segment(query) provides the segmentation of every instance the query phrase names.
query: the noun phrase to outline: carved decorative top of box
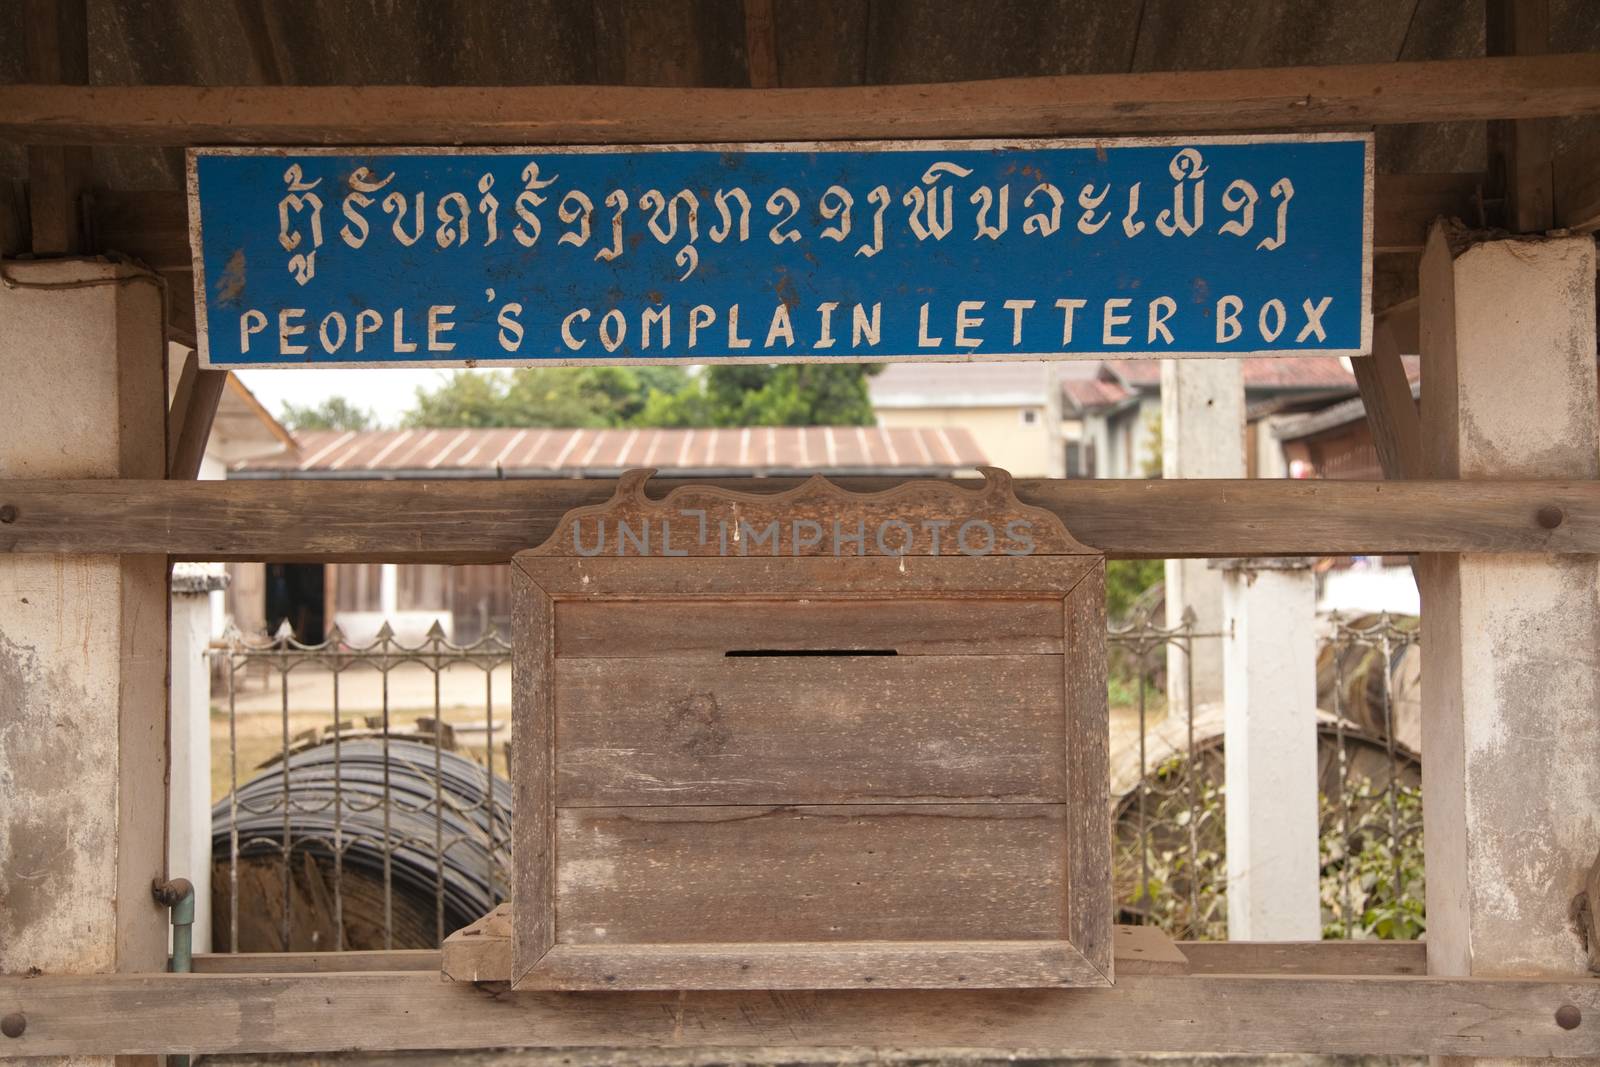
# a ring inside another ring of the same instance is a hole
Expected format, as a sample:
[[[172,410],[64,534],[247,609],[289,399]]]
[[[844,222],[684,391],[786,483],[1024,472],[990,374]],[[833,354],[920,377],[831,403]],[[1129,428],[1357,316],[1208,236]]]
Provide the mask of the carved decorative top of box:
[[[981,489],[921,481],[876,494],[849,494],[819,477],[781,495],[682,487],[655,501],[644,493],[649,471],[629,472],[609,503],[570,511],[545,545],[514,557],[516,859],[512,986],[525,989],[867,988],[1104,985],[1112,980],[1103,557],[1074,540],[1054,514],[1018,503],[1005,472],[987,468]]]

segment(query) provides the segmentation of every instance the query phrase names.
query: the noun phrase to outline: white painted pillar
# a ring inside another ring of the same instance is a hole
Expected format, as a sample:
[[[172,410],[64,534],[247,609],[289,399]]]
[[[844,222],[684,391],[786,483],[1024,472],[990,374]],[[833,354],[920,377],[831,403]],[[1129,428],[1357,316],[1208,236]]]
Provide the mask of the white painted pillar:
[[[1321,933],[1316,681],[1315,582],[1309,559],[1251,559],[1225,561],[1216,570],[1223,578],[1227,877],[1229,938],[1236,940],[1320,940]]]
[[[1238,359],[1185,359],[1163,361],[1161,386],[1163,471],[1164,478],[1243,478],[1245,474],[1245,421],[1242,365]],[[1167,560],[1165,566],[1166,625],[1179,626],[1187,610],[1194,612],[1196,632],[1214,633],[1222,629],[1222,575],[1203,560]],[[1182,681],[1189,678],[1196,707],[1222,700],[1222,666],[1215,639],[1196,641],[1192,666],[1182,648],[1168,647],[1169,707],[1181,714],[1187,714],[1189,693]]]
[[[382,621],[394,624],[398,611],[398,564],[381,564],[380,573],[379,607]]]
[[[163,556],[0,554],[0,973],[159,971],[165,966],[168,916],[151,897],[151,882],[164,873],[166,693],[168,623],[167,564]],[[0,478],[162,478],[165,465],[164,349],[161,289],[133,267],[94,261],[7,261],[8,284],[0,289]],[[25,511],[6,514],[18,525],[30,520]]]
[[[1423,757],[1429,970],[1436,975],[1585,976],[1585,953],[1567,913],[1600,843],[1600,571],[1593,556],[1429,554],[1421,557]],[[1591,236],[1490,240],[1436,224],[1423,255],[1420,289],[1424,449],[1430,477],[1471,479],[1594,479],[1600,475],[1600,418],[1596,398],[1596,248]]]
[[[180,565],[172,580],[170,720],[170,818],[168,842],[168,869],[171,875],[189,878],[196,893],[193,941],[196,952],[211,951],[211,866],[212,862],[210,706],[211,700],[209,648],[212,625],[212,596],[226,581],[193,565]]]

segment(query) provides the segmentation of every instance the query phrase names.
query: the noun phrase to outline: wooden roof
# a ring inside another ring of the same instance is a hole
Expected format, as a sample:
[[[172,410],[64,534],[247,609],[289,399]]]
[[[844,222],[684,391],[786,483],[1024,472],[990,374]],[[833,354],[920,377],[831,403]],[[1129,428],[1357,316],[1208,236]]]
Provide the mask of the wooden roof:
[[[91,85],[292,85],[361,84],[470,85],[586,84],[795,87],[936,82],[1035,75],[1217,69],[1460,58],[1484,54],[1484,0],[933,0],[439,0],[236,0],[89,0]],[[1382,126],[1378,132],[1378,168],[1390,172],[1482,171],[1487,153],[1482,123]],[[173,149],[96,148],[96,172],[108,187],[126,189],[178,188],[180,155]],[[1600,50],[1600,5],[1584,0],[1550,0],[1552,48],[1568,52]],[[0,4],[0,83],[26,82],[24,3]],[[1597,132],[1593,120],[1567,119],[1555,122],[1554,147],[1560,151]],[[19,148],[0,145],[0,178],[24,174]]]

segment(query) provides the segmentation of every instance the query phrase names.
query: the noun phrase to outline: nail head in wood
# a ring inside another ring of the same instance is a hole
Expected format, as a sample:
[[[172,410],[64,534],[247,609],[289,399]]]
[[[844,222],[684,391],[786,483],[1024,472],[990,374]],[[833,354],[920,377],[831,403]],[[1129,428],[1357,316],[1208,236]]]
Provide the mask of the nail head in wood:
[[[1566,516],[1564,510],[1554,505],[1548,505],[1540,508],[1537,513],[1537,520],[1540,526],[1548,530],[1554,530],[1564,522]]]
[[[1565,1004],[1558,1008],[1555,1014],[1555,1020],[1560,1027],[1565,1030],[1572,1030],[1578,1027],[1582,1020],[1581,1010],[1574,1005]]]
[[[10,1013],[0,1019],[0,1032],[9,1038],[18,1038],[25,1032],[27,1021],[25,1016],[21,1013]]]

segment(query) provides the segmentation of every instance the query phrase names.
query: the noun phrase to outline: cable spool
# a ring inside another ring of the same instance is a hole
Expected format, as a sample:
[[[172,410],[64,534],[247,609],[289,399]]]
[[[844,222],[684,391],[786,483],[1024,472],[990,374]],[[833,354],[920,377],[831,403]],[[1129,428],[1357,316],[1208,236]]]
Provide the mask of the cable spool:
[[[427,948],[440,945],[438,911],[442,902],[445,935],[480,917],[509,895],[511,826],[511,783],[461,755],[393,737],[387,743],[389,803],[384,803],[384,739],[344,739],[337,749],[331,741],[291,754],[287,762],[289,931],[284,938],[285,763],[271,765],[237,790],[239,952],[328,951],[340,946],[335,913],[342,919],[344,949]],[[233,798],[224,797],[212,810],[214,950],[230,952],[230,856]],[[385,939],[384,842],[390,853],[392,941]],[[335,863],[336,836],[343,853],[341,879]]]

